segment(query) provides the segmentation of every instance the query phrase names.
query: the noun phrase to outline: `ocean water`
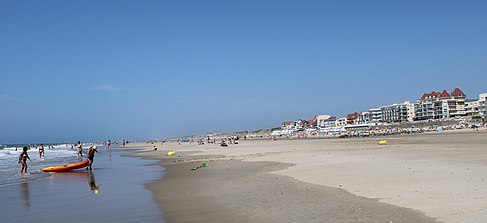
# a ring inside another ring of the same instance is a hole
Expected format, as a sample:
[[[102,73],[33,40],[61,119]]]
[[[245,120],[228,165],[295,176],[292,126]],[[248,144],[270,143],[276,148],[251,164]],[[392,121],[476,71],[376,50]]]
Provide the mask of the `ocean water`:
[[[40,170],[45,167],[60,165],[64,165],[81,161],[82,159],[77,159],[77,152],[76,148],[71,149],[71,144],[45,144],[44,148],[45,154],[43,160],[39,156],[38,148],[33,147],[27,152],[32,161],[27,160],[29,175],[20,176],[21,165],[18,161],[18,158],[22,150],[23,145],[4,145],[0,146],[0,187],[13,184],[17,184],[27,180],[35,180],[41,178],[50,176],[50,173],[44,173]],[[83,152],[86,153],[88,148],[94,144],[83,144]]]
[[[10,158],[2,160],[4,166],[11,170],[2,173],[8,176],[6,181],[2,178],[4,185],[0,187],[0,222],[9,222],[36,223],[67,222],[80,223],[88,221],[126,223],[141,222],[165,222],[159,207],[154,200],[151,192],[145,188],[145,184],[161,178],[164,174],[164,168],[159,165],[152,165],[158,162],[131,157],[122,156],[133,151],[109,150],[102,147],[98,149],[101,154],[96,154],[93,165],[93,172],[82,169],[70,172],[60,173],[43,173],[39,171],[41,167],[77,162],[76,152],[66,145],[59,145],[52,149],[47,149],[45,161],[40,161],[37,150],[29,153],[32,159],[29,168],[31,175],[21,177],[18,173],[21,165],[17,163],[17,153],[8,148],[1,152]]]

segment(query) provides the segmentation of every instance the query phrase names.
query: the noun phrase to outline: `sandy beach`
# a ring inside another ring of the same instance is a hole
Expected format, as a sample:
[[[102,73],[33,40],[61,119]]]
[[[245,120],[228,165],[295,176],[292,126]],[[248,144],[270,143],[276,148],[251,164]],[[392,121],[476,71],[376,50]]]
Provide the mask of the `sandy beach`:
[[[167,168],[165,179],[148,185],[168,222],[193,222],[200,221],[223,222],[449,222],[481,222],[487,219],[487,191],[484,186],[487,179],[487,132],[483,129],[479,131],[463,130],[370,138],[290,140],[240,140],[238,145],[230,145],[226,148],[213,144],[200,145],[187,143],[157,145],[159,150],[143,152],[135,155],[158,160]],[[164,155],[171,150],[178,151],[172,158]],[[389,145],[381,146],[376,143],[380,140],[387,140]],[[152,148],[146,144],[134,144],[130,146]],[[205,163],[209,167],[190,170]]]

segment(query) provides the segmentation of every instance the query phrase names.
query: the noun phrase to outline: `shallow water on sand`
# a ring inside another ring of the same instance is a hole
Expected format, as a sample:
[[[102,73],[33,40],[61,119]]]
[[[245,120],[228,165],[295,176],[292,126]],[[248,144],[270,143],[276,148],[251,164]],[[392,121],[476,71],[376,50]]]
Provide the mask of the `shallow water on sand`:
[[[107,222],[164,222],[158,205],[154,202],[152,193],[145,188],[144,184],[159,179],[163,172],[160,165],[147,165],[155,162],[131,157],[123,157],[124,151],[113,151],[101,150],[102,154],[96,154],[93,165],[94,169],[91,173],[83,169],[75,172],[55,173],[48,177],[35,180],[26,179],[17,184],[0,187],[0,210],[1,222],[84,222],[88,221]]]
[[[31,159],[27,161],[29,175],[20,177],[19,172],[21,168],[21,164],[16,161],[18,161],[18,157],[22,151],[22,145],[7,146],[6,148],[0,148],[0,188],[7,185],[18,184],[27,180],[36,180],[41,178],[50,176],[49,174],[39,171],[44,167],[58,165],[64,165],[68,163],[74,163],[82,160],[77,158],[77,153],[75,149],[71,149],[69,144],[59,144],[55,145],[45,145],[45,156],[41,158],[37,148],[32,148],[27,152]],[[90,146],[89,144],[85,144],[85,146]]]

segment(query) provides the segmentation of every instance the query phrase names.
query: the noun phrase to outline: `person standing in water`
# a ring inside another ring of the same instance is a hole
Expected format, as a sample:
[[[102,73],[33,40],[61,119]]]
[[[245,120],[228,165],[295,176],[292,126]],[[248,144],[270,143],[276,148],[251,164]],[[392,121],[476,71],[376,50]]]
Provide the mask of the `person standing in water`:
[[[79,141],[78,140],[77,146],[77,150],[78,154],[77,152],[78,158],[80,157],[83,157],[82,150],[82,143]]]
[[[110,150],[111,142],[109,139],[106,143],[107,148],[106,146],[107,150]]]
[[[88,169],[91,170],[92,170],[92,165],[94,158],[95,152],[97,153],[101,153],[97,151],[97,146],[91,146],[88,151],[88,157],[89,163],[88,167],[86,167],[87,171]]]
[[[26,164],[27,159],[31,160],[27,153],[28,147],[24,146],[23,148],[23,152],[19,155],[19,158],[18,163],[21,163],[22,165],[21,172],[20,170],[20,174],[21,176],[24,171],[26,175],[27,173],[28,175],[27,171],[27,167],[28,169],[27,162]]]
[[[39,149],[39,155],[40,159],[43,159],[44,157],[44,148],[43,144],[40,144]]]

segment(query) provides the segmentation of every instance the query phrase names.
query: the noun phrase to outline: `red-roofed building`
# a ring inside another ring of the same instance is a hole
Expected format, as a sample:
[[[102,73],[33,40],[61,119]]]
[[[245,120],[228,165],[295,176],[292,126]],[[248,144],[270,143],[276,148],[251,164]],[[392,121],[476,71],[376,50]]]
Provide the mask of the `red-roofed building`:
[[[355,112],[351,114],[348,114],[347,117],[347,124],[355,124],[359,123],[360,117],[360,113],[356,112]]]
[[[311,119],[306,122],[308,122],[308,126],[312,128],[315,128],[317,125],[317,121],[318,117],[317,115],[315,116]]]
[[[361,113],[355,112],[351,114],[348,114],[346,120],[347,124],[360,124],[367,123],[369,120],[369,114],[370,113],[366,112]]]
[[[457,88],[455,88],[453,92],[451,94],[452,97],[460,98],[464,98],[464,100],[466,96],[461,89]]]
[[[465,115],[465,100],[466,96],[462,90],[456,87],[452,92],[448,92],[445,90],[438,92],[425,93],[418,101],[416,112],[416,120],[439,119],[457,117]]]
[[[309,121],[300,119],[296,122],[296,126],[295,129],[298,130],[303,130],[308,126],[308,122]]]

